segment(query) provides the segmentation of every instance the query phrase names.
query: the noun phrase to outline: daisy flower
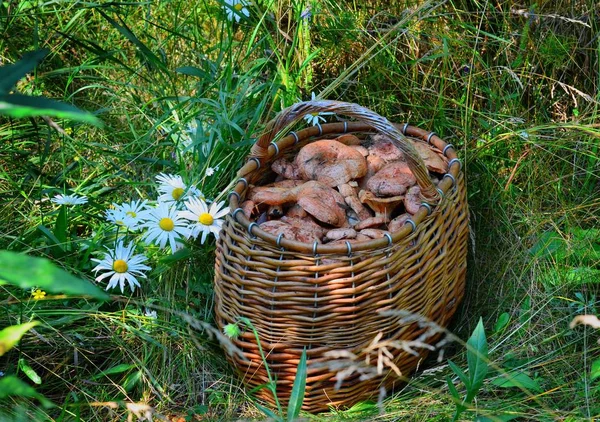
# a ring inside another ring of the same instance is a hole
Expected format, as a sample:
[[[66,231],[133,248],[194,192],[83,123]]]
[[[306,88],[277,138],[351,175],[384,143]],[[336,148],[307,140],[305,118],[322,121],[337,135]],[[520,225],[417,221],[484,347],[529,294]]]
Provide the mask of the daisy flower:
[[[223,8],[224,8],[227,15],[228,20],[231,21],[235,20],[238,24],[241,17],[249,18],[249,12],[247,8],[248,3],[244,0],[225,0]]]
[[[159,183],[158,190],[161,194],[158,198],[158,201],[163,202],[169,202],[178,201],[183,198],[187,187],[180,176],[162,173],[155,177],[158,183]]]
[[[106,220],[117,226],[125,228],[132,231],[136,230],[139,223],[139,219],[135,219],[129,216],[121,210],[115,209],[110,209],[105,212],[105,216]]]
[[[230,209],[229,207],[221,209],[225,202],[215,203],[211,204],[210,209],[204,200],[193,198],[185,202],[187,210],[179,212],[179,216],[195,223],[190,224],[191,236],[195,238],[202,232],[201,242],[203,245],[208,234],[212,232],[217,240],[223,223],[222,217],[229,213]]]
[[[124,293],[125,281],[127,281],[132,291],[134,291],[135,286],[141,287],[136,277],[146,278],[146,275],[142,272],[152,269],[142,263],[147,260],[147,257],[141,254],[133,255],[134,244],[130,243],[127,247],[123,247],[123,240],[119,240],[114,251],[109,249],[102,260],[93,258],[91,260],[99,264],[92,270],[96,273],[99,271],[106,271],[95,279],[99,282],[110,276],[109,282],[105,290],[113,288],[119,285],[122,293]]]
[[[132,201],[123,203],[119,205],[114,203],[112,205],[113,209],[107,210],[106,215],[107,220],[119,226],[123,226],[130,230],[135,231],[141,222],[141,216],[146,208],[146,201],[137,200],[139,201]]]
[[[205,172],[206,176],[210,177],[211,176],[215,173],[216,169],[211,167],[208,167]]]
[[[314,112],[308,114],[304,116],[304,120],[309,124],[313,126],[321,122],[325,122],[326,120],[323,116],[332,115],[336,114],[332,112]],[[312,92],[311,95],[311,101],[316,101],[316,97],[314,92]]]
[[[148,308],[145,308],[144,316],[151,319],[157,319],[157,312],[156,310],[152,310]]]
[[[58,194],[50,200],[53,202],[60,205],[79,205],[84,204],[88,202],[87,196],[69,195]]]
[[[156,208],[145,211],[142,218],[146,221],[139,227],[148,229],[142,239],[147,242],[153,242],[161,248],[165,248],[168,242],[173,253],[182,246],[181,240],[190,236],[190,230],[187,223],[178,216],[176,207],[165,203],[158,203]]]

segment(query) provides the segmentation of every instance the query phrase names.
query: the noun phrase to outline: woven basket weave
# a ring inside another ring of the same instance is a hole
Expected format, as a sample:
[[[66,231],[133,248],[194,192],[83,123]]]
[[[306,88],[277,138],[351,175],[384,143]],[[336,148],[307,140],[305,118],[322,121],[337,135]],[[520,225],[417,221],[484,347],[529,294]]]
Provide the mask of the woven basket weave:
[[[248,318],[256,330],[270,371],[277,381],[277,397],[283,404],[289,399],[301,354],[306,348],[308,371],[303,409],[312,412],[324,411],[331,407],[346,407],[379,394],[382,387],[387,388],[408,375],[427,354],[428,348],[413,346],[422,343],[435,344],[440,335],[417,320],[404,317],[411,313],[445,328],[463,296],[466,267],[466,250],[468,234],[468,214],[463,174],[454,149],[434,134],[406,124],[396,126],[369,110],[354,104],[330,101],[312,101],[297,104],[281,112],[267,127],[267,131],[254,146],[249,160],[238,172],[240,179],[229,196],[232,212],[226,219],[217,246],[215,286],[217,323],[221,329],[227,324],[239,322],[239,316]],[[386,134],[403,153],[421,188],[424,205],[401,230],[383,238],[349,244],[308,244],[274,236],[261,230],[257,224],[247,219],[239,207],[245,196],[249,184],[263,184],[274,180],[269,164],[280,154],[294,152],[308,142],[345,133],[378,133]],[[242,375],[247,387],[252,388],[268,383],[268,375],[254,334],[247,330],[232,342],[242,350],[244,356],[227,356]],[[436,187],[432,184],[426,168],[406,136],[428,142],[448,158],[448,170]],[[307,113],[332,112],[357,120],[315,126],[295,132],[288,132]],[[258,390],[257,395],[268,402],[274,403],[272,395],[264,388]]]

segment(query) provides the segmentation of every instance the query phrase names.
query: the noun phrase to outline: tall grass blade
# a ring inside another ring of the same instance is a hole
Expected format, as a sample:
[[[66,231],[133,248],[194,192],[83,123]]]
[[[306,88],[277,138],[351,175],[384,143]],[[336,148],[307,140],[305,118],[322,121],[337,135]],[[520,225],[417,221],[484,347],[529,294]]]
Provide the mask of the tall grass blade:
[[[0,115],[7,115],[16,118],[23,118],[39,116],[50,116],[84,122],[101,127],[103,122],[92,114],[83,111],[71,105],[42,97],[34,97],[18,94],[0,95]]]
[[[42,61],[45,56],[50,52],[46,49],[42,49],[24,54],[20,60],[14,64],[0,67],[0,94],[7,94],[16,83],[28,73],[32,71],[38,63]]]
[[[288,422],[294,421],[298,416],[302,407],[305,391],[307,374],[306,349],[304,349],[301,356],[297,369],[297,371],[288,405],[288,409],[287,418]]]

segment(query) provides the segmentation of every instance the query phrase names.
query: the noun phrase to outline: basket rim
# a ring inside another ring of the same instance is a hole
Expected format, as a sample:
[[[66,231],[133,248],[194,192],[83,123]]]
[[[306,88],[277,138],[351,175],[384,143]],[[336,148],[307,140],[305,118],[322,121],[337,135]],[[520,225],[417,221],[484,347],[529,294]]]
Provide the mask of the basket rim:
[[[360,132],[374,133],[378,131],[367,123],[352,121],[342,121],[334,123],[319,124],[296,132],[291,131],[285,136],[276,141],[270,143],[263,160],[251,155],[246,163],[238,172],[239,178],[233,189],[228,195],[229,206],[233,211],[226,217],[242,226],[250,237],[260,239],[283,250],[317,255],[330,254],[346,254],[350,255],[354,252],[390,247],[417,232],[423,222],[428,220],[440,211],[441,207],[450,205],[446,199],[447,193],[452,189],[456,189],[459,176],[462,172],[462,162],[458,159],[454,146],[445,142],[434,132],[429,132],[407,123],[399,124],[393,124],[405,135],[410,136],[428,144],[440,150],[449,161],[447,170],[437,185],[437,189],[442,199],[438,204],[430,204],[423,202],[418,212],[408,220],[403,228],[378,239],[342,244],[334,244],[306,243],[288,239],[281,235],[276,236],[266,232],[259,227],[257,223],[246,218],[240,207],[241,202],[249,186],[249,179],[260,169],[263,163],[271,161],[281,153],[294,146],[299,142],[314,137],[329,134],[343,134]]]

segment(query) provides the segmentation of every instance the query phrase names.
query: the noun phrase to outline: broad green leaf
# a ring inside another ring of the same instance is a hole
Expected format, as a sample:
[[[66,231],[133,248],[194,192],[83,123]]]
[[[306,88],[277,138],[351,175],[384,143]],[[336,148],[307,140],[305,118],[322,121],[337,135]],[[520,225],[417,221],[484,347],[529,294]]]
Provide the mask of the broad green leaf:
[[[591,367],[591,371],[590,376],[591,380],[594,380],[600,377],[600,359],[596,359],[598,360],[593,361]]]
[[[488,346],[482,319],[481,317],[473,333],[467,342],[467,360],[469,371],[469,378],[471,385],[470,390],[476,391],[480,388],[484,381],[488,371],[488,365],[487,361],[488,355]]]
[[[71,105],[53,100],[43,97],[35,97],[18,94],[9,95],[3,94],[0,97],[0,115],[7,115],[16,118],[22,118],[38,116],[49,116],[85,122],[100,127],[103,125],[101,121],[91,113],[85,112]]]
[[[135,368],[135,365],[131,364],[119,364],[115,366],[114,366],[91,377],[91,380],[96,380],[104,377],[109,375],[123,373]]]
[[[67,239],[67,210],[65,205],[61,205],[56,221],[54,230],[54,234],[58,240],[62,243],[66,243]]]
[[[21,371],[32,381],[36,384],[41,385],[42,381],[40,377],[35,371],[34,369],[30,367],[24,358],[20,358],[18,361],[18,366]]]
[[[39,400],[42,405],[46,408],[55,407],[53,403],[35,390],[34,388],[14,376],[7,376],[0,378],[0,399],[4,399],[11,396],[35,398]]]
[[[530,248],[529,252],[537,258],[548,257],[560,253],[564,254],[567,249],[567,245],[565,239],[556,232],[554,231],[548,231],[540,235],[536,243]]]
[[[304,400],[307,374],[307,362],[306,349],[304,349],[301,356],[297,369],[297,371],[288,405],[288,409],[287,418],[288,422],[294,421],[298,417]]]
[[[494,327],[494,333],[496,334],[502,331],[507,326],[510,321],[510,316],[506,311],[499,316],[497,321]]]
[[[459,378],[463,383],[467,389],[470,389],[471,385],[469,377],[463,372],[461,368],[456,365],[452,360],[448,359],[448,364],[452,370]]]
[[[54,293],[62,293],[74,295],[86,295],[101,300],[105,300],[109,299],[109,295],[90,282],[80,279],[61,269],[49,260],[45,258],[33,257],[27,255],[9,251],[0,251],[0,285],[9,283],[24,289],[35,287]]]
[[[25,53],[19,61],[14,64],[0,67],[0,94],[7,94],[16,83],[28,73],[32,71],[35,67],[50,51],[46,49]]]
[[[523,372],[519,371],[513,371],[511,372],[493,380],[492,379],[492,384],[498,387],[505,388],[517,387],[518,388],[524,388],[533,392],[541,392],[542,390],[537,381],[533,379]]]
[[[121,385],[124,390],[128,392],[132,390],[135,385],[137,385],[142,377],[143,374],[141,370],[137,370],[126,376],[125,379]]]
[[[0,356],[4,355],[5,353],[17,344],[25,333],[35,326],[39,324],[36,320],[28,323],[17,325],[9,326],[0,331]]]

